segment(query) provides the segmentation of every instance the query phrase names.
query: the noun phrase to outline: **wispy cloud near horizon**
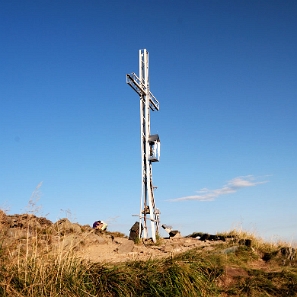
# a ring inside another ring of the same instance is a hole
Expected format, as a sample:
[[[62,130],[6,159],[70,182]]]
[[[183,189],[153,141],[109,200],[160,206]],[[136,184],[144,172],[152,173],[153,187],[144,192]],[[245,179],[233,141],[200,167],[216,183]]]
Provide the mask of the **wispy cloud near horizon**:
[[[212,190],[206,188],[200,189],[202,190],[197,191],[197,195],[181,197],[182,198],[178,198],[167,200],[173,202],[174,202],[190,200],[207,201],[211,201],[220,196],[223,195],[234,193],[243,188],[255,186],[261,184],[267,183],[269,181],[256,181],[256,178],[252,175],[246,175],[248,176],[243,176],[237,177],[227,182],[228,183],[221,188]]]

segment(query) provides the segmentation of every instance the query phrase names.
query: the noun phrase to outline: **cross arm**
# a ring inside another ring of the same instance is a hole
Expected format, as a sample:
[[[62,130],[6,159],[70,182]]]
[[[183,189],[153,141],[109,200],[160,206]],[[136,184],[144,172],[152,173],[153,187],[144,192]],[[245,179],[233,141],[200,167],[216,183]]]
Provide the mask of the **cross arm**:
[[[126,75],[126,82],[133,90],[137,92],[140,97],[145,96],[146,94],[146,87],[142,84],[140,79],[139,79],[135,73],[131,73]],[[150,107],[153,111],[158,110],[159,110],[159,103],[158,101],[153,94],[149,91],[149,99]]]

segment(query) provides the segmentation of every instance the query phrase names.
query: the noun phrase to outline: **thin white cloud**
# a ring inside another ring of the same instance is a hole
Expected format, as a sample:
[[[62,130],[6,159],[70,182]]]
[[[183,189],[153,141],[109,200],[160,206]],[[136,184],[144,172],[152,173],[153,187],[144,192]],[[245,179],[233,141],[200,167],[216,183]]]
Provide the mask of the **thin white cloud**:
[[[243,176],[237,177],[227,182],[228,183],[221,188],[212,190],[206,188],[200,189],[202,190],[197,191],[197,195],[181,197],[181,198],[170,199],[169,201],[175,202],[178,201],[194,200],[203,201],[211,201],[220,196],[223,195],[234,193],[243,188],[255,186],[261,184],[268,182],[266,181],[256,181],[255,177],[251,175],[246,175],[248,176]]]

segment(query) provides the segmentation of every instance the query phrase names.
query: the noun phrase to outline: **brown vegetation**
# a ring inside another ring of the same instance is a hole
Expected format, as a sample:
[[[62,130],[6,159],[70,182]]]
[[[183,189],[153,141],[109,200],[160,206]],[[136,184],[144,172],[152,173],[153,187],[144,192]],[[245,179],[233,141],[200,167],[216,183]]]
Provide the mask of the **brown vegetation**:
[[[267,243],[251,234],[237,231],[211,236],[201,233],[194,233],[187,237],[159,238],[157,244],[148,240],[135,243],[118,232],[104,232],[92,229],[89,225],[82,226],[67,219],[62,219],[54,223],[42,217],[38,217],[32,214],[10,215],[0,212],[0,260],[1,264],[0,281],[0,296],[7,296],[297,296],[297,272],[295,250],[287,244]]]

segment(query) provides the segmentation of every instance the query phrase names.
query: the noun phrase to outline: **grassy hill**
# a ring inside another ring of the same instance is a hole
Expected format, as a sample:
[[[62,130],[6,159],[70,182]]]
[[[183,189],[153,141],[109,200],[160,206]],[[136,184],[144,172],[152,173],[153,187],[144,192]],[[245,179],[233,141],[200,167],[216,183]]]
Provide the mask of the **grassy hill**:
[[[297,296],[297,270],[296,251],[286,243],[268,243],[250,233],[234,231],[212,237],[206,236],[198,238],[201,233],[194,233],[188,237],[194,242],[198,241],[202,238],[205,244],[195,245],[184,252],[167,252],[164,257],[156,259],[150,258],[143,261],[127,261],[115,263],[89,261],[77,256],[75,245],[59,245],[58,249],[56,244],[65,242],[67,231],[59,232],[55,229],[58,224],[53,224],[44,218],[27,215],[21,220],[17,217],[10,217],[2,213],[0,239],[0,296],[39,296],[107,296],[256,296]],[[146,248],[157,249],[168,243],[182,246],[189,239],[185,238],[174,239],[164,239],[160,238],[156,244],[141,241],[134,246],[142,253],[141,247],[146,244]],[[88,228],[80,226],[81,233],[74,238],[81,238]],[[101,236],[110,236],[114,239],[122,234],[108,233]],[[100,253],[100,244],[97,251]]]

